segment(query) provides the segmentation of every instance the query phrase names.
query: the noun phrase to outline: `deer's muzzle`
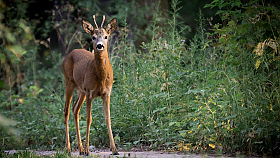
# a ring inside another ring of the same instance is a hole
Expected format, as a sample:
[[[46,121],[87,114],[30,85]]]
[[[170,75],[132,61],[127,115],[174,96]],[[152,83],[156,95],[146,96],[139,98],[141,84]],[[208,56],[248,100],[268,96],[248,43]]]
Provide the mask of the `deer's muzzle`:
[[[97,43],[96,49],[99,50],[103,50],[104,48],[104,47],[103,43]]]

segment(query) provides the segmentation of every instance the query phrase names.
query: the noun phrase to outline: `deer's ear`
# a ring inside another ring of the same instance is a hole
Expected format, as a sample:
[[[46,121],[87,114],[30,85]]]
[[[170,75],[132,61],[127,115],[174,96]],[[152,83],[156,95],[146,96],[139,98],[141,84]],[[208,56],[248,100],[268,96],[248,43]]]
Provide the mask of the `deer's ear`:
[[[106,30],[107,33],[110,34],[116,29],[117,25],[117,19],[115,18],[111,20],[108,24],[105,30]]]
[[[83,28],[85,31],[86,32],[92,36],[94,33],[94,28],[88,21],[84,20],[82,20],[82,24]]]

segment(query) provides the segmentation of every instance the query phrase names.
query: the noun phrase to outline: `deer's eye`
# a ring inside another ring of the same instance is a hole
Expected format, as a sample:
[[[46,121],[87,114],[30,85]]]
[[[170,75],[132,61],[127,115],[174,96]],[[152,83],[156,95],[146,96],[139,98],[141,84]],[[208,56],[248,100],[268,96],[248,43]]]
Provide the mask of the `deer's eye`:
[[[95,40],[97,38],[94,36],[92,36],[92,40]]]
[[[105,36],[105,39],[107,39],[107,36]]]

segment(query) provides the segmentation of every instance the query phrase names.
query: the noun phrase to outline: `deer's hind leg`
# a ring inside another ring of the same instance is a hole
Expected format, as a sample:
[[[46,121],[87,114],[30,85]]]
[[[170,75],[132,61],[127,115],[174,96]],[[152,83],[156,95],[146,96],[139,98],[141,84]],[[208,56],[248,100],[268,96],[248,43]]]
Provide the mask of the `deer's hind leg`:
[[[90,128],[92,120],[91,111],[91,107],[92,103],[91,103],[93,98],[89,96],[91,95],[89,94],[87,94],[86,101],[87,117],[87,127],[86,138],[85,149],[86,147],[85,155],[88,156],[89,154],[89,140]]]
[[[68,153],[72,152],[71,151],[70,141],[69,136],[69,124],[68,126],[69,116],[70,104],[72,99],[74,88],[73,84],[69,83],[71,82],[66,81],[65,84],[66,82],[65,89],[65,101],[64,116],[64,120],[66,135],[66,142],[65,147]]]
[[[79,115],[80,109],[82,105],[85,100],[85,93],[80,91],[78,91],[78,97],[74,105],[72,110],[73,112],[75,123],[77,138],[77,146],[79,150],[80,154],[80,155],[84,155],[85,151],[84,153],[84,148],[83,148],[80,134],[79,125]]]

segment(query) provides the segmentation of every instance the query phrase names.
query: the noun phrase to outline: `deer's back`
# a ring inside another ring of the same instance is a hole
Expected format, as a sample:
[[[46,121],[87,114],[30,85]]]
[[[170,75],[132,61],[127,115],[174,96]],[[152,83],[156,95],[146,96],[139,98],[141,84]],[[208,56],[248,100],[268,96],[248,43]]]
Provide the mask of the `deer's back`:
[[[73,51],[68,54],[65,58],[63,62],[63,70],[65,79],[72,82],[73,83],[77,86],[79,84],[83,83],[83,81],[86,71],[88,68],[89,63],[94,60],[94,55],[90,52],[84,49],[74,49]]]

